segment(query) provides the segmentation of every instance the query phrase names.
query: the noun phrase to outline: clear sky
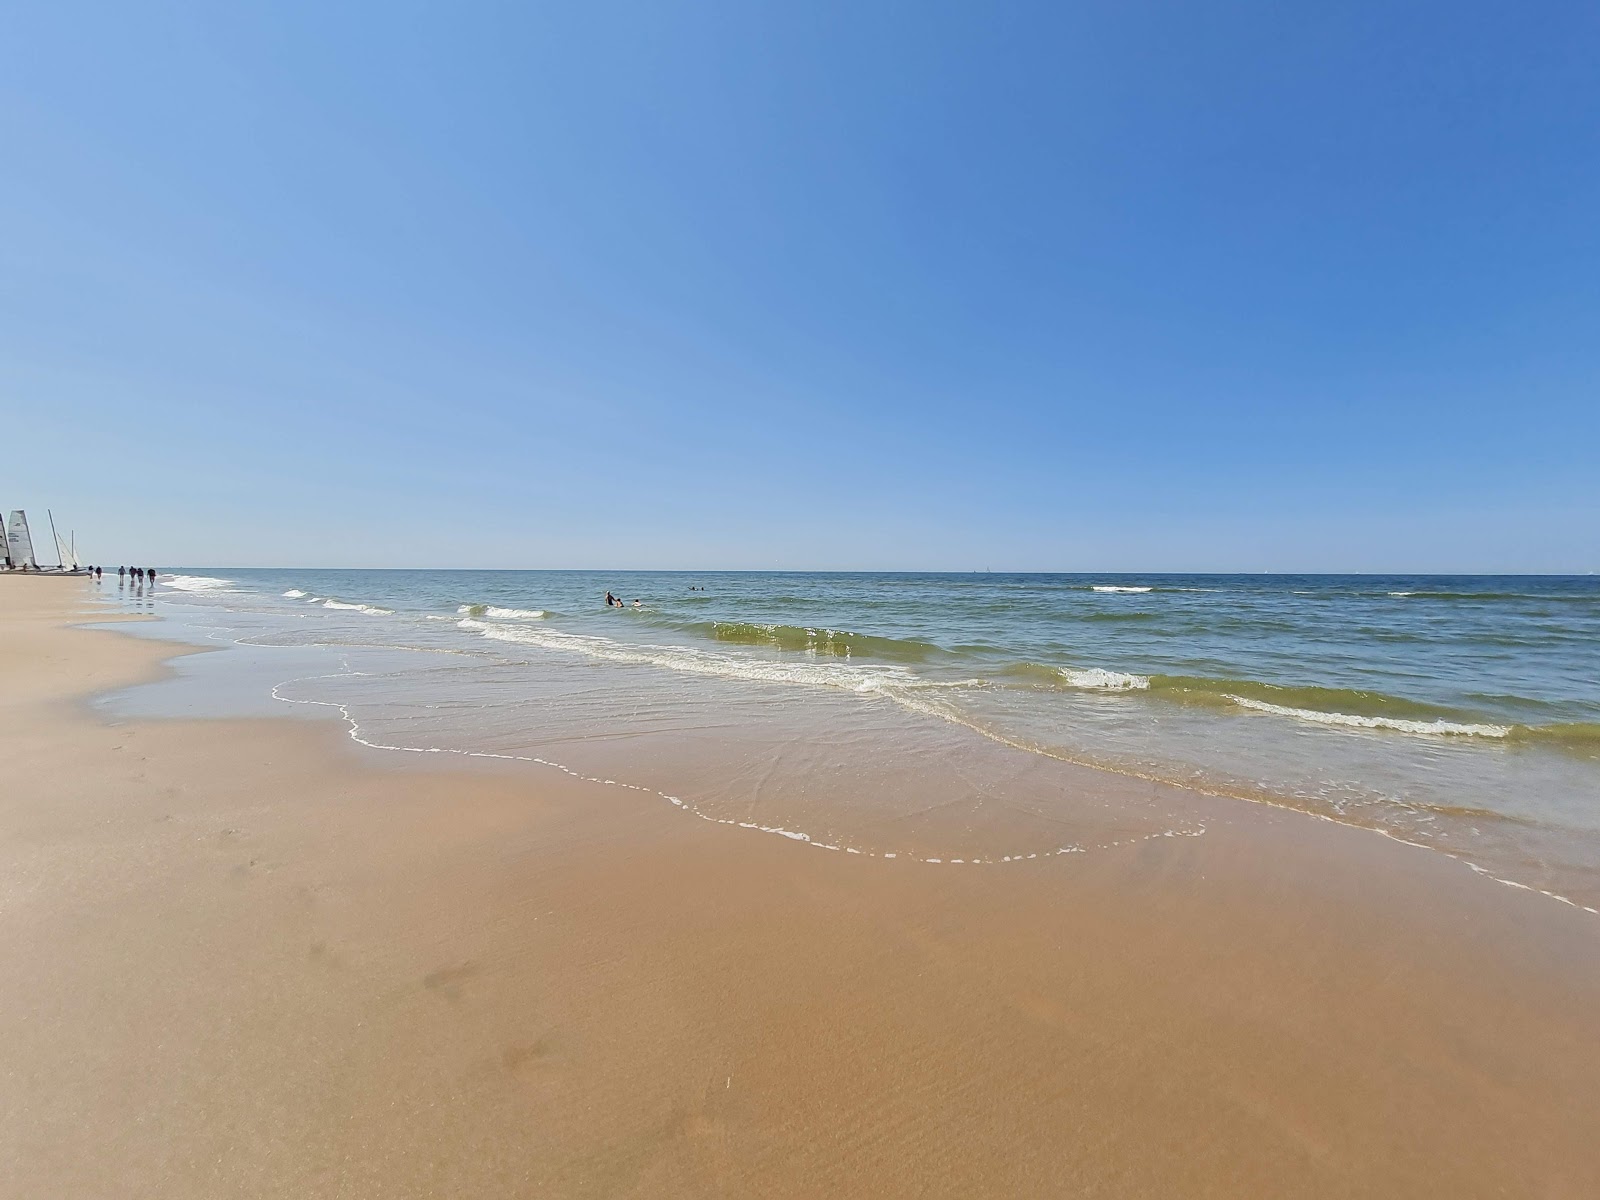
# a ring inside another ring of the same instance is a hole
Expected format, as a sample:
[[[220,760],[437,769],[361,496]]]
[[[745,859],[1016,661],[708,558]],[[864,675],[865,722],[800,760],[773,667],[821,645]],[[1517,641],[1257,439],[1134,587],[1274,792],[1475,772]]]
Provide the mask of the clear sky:
[[[1141,3],[453,3],[50,3],[0,8],[0,506],[54,511],[98,560],[180,564],[1119,570],[1596,570],[1600,554],[1600,4],[1572,3]]]

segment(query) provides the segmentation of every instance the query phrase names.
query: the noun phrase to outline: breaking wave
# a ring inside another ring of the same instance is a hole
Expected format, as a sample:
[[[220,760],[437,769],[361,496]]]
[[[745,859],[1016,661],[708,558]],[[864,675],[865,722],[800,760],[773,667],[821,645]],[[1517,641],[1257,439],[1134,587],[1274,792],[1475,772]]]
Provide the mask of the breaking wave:
[[[1435,736],[1467,736],[1503,738],[1511,734],[1512,726],[1470,723],[1437,720],[1427,721],[1293,708],[1240,696],[1230,696],[1233,702],[1242,708],[1329,725],[1366,729],[1382,729],[1409,734]]]
[[[1009,666],[1000,673],[1004,676],[1021,681],[1024,686],[1081,690],[1121,692],[1149,690],[1151,679],[1147,676],[1098,668],[1076,668],[1033,663],[1020,663]]]
[[[333,599],[326,599],[322,601],[322,606],[327,609],[364,612],[369,615],[393,615],[394,610],[358,603],[349,603]]]
[[[161,582],[167,587],[180,591],[197,593],[206,592],[225,592],[236,591],[235,581],[216,577],[180,575],[162,577]]]
[[[462,604],[456,610],[459,615],[472,618],[480,618],[487,617],[499,620],[516,620],[520,619],[535,620],[545,619],[550,614],[545,610],[531,610],[497,606],[481,604]]]

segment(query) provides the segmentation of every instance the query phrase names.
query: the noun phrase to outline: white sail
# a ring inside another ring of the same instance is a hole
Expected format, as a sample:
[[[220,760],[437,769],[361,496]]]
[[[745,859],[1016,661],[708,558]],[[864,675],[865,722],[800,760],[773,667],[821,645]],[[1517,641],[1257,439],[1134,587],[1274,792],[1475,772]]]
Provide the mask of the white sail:
[[[0,565],[4,565],[6,561],[10,558],[10,549],[3,522],[0,522]]]
[[[14,510],[10,516],[7,535],[13,565],[19,567],[26,564],[34,568],[38,567],[24,510]]]
[[[79,564],[70,542],[61,538],[57,533],[55,537],[59,562],[63,568],[74,571],[79,569]]]

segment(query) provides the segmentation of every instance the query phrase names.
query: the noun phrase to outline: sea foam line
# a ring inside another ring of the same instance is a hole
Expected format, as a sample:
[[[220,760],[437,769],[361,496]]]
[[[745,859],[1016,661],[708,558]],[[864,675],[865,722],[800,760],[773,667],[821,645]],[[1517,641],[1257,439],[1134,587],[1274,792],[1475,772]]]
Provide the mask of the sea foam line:
[[[1453,722],[1441,720],[1428,721],[1378,716],[1367,716],[1290,707],[1228,693],[1226,698],[1243,708],[1333,726],[1367,729],[1381,729],[1410,734],[1440,736],[1470,736],[1494,738],[1506,738],[1512,731],[1510,726]]]

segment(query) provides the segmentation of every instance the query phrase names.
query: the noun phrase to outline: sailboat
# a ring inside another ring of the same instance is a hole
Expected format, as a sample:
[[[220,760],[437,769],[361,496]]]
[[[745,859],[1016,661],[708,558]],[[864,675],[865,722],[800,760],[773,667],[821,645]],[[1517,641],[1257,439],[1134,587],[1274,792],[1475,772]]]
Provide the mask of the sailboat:
[[[55,542],[58,556],[58,571],[76,573],[81,569],[75,553],[75,537],[70,541],[64,541],[60,537],[53,522],[53,512],[47,509],[47,516],[50,522],[52,537]]]
[[[26,566],[34,570],[39,569],[33,546],[25,512],[21,510],[15,510],[11,512],[7,528],[7,559],[14,568]]]
[[[56,545],[58,564],[51,568],[42,568],[38,561],[25,510],[13,510],[4,529],[0,531],[0,557],[11,570],[26,569],[31,572],[77,575],[85,573],[75,549],[75,535],[66,540],[61,539],[54,525],[53,514],[49,512],[52,538]]]

